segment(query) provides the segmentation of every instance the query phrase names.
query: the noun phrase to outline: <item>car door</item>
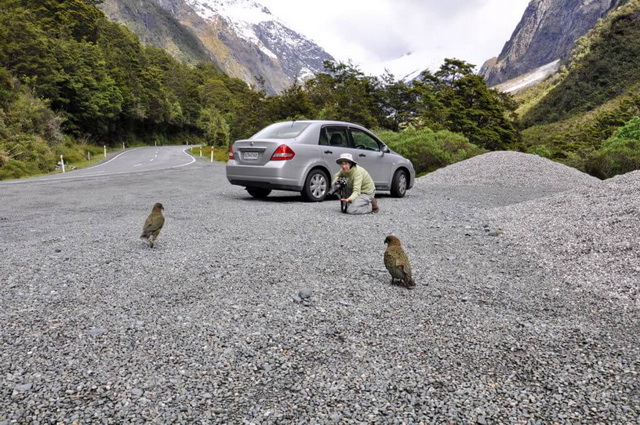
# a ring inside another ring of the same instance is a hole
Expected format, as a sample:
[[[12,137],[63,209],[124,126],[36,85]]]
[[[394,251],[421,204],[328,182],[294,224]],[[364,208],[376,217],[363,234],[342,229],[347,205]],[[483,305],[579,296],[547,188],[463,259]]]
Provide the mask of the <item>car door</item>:
[[[349,150],[357,162],[368,171],[378,188],[388,188],[390,183],[393,164],[387,155],[382,150],[384,145],[376,138],[371,134],[361,129],[354,127],[350,127],[349,131],[353,148]]]
[[[320,134],[320,139],[319,144],[321,148],[321,151],[327,166],[331,172],[332,177],[340,170],[340,166],[336,162],[342,153],[352,153],[353,150],[350,145],[350,141],[347,127],[338,125],[327,125],[322,128]]]

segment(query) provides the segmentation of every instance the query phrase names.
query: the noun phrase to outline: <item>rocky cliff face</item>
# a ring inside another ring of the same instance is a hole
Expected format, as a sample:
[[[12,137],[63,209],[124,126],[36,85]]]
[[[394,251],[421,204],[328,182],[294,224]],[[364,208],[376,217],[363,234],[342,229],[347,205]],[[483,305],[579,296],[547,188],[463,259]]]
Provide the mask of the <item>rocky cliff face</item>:
[[[484,63],[480,70],[480,74],[484,76],[490,86],[496,85],[558,60],[563,61],[569,57],[577,39],[593,28],[598,20],[628,0],[531,0],[520,22],[498,57],[490,59]]]
[[[111,20],[123,24],[136,34],[143,43],[162,48],[175,57],[180,60],[191,63],[214,60],[215,59],[198,38],[175,18],[175,13],[179,13],[179,8],[171,11],[166,10],[154,1],[124,0],[104,0],[98,6]]]
[[[302,80],[324,70],[323,61],[335,59],[310,40],[288,28],[270,13],[268,9],[251,0],[105,0],[100,7],[111,19],[125,24],[145,42],[164,49],[179,59],[194,62],[205,60],[213,62],[222,72],[240,79],[254,86],[263,88],[269,93],[277,93],[288,87],[296,80]]]

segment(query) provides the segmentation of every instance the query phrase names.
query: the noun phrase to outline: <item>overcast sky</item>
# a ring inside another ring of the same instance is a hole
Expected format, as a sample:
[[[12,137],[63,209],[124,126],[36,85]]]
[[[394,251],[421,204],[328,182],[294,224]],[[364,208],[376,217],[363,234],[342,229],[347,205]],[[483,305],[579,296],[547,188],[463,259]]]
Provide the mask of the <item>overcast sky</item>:
[[[326,0],[313,2],[285,0],[258,0],[289,27],[311,39],[340,62],[350,61],[368,75],[379,75],[387,68],[398,78],[417,70],[428,68],[435,72],[447,57],[464,60],[477,66],[477,71],[485,60],[498,55],[516,27],[530,0]]]

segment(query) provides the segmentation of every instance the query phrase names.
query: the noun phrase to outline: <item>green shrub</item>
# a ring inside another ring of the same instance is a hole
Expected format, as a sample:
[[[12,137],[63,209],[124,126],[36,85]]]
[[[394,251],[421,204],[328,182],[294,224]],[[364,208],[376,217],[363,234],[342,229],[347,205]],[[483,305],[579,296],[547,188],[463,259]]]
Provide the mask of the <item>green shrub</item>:
[[[618,129],[614,137],[611,138],[607,141],[612,141],[617,138],[631,140],[640,140],[640,116],[636,116],[629,120],[622,128]],[[606,147],[607,142],[605,142]]]
[[[55,153],[45,140],[38,136],[27,136],[22,143],[23,153],[20,157],[20,159],[34,163],[41,172],[47,172],[52,170],[55,166],[56,157]]]
[[[549,148],[543,145],[537,145],[535,146],[530,147],[532,148],[527,149],[527,153],[529,153],[537,155],[544,158],[551,159],[553,156],[553,154]]]
[[[467,138],[460,134],[444,130],[435,132],[429,128],[419,129],[410,128],[400,132],[380,131],[376,134],[388,144],[390,148],[407,158],[413,163],[417,175],[422,175],[451,164],[473,157],[486,151],[473,144],[469,143]]]
[[[34,163],[29,163],[13,159],[9,159],[7,163],[3,166],[0,166],[0,180],[9,179],[15,179],[20,178],[25,176],[34,175],[39,173],[38,169]]]
[[[60,146],[56,149],[58,156],[63,155],[65,163],[72,164],[78,163],[86,159],[86,152],[80,145],[75,145],[69,141]]]
[[[4,172],[0,175],[7,175],[2,178],[17,178],[35,174],[50,172],[54,169],[56,161],[56,155],[46,141],[41,137],[37,135],[23,134],[16,134],[11,139],[4,141],[0,141],[0,169]],[[11,171],[4,170],[7,167]]]
[[[35,98],[28,90],[23,90],[17,98],[9,107],[5,119],[6,125],[16,133],[36,134],[42,136],[51,145],[55,145],[62,142],[63,138],[63,134],[61,130],[61,124],[64,121],[60,114],[54,113],[42,100]]]
[[[627,124],[616,131],[615,135],[605,141],[602,148],[596,152],[590,166],[592,172],[600,177],[607,178],[617,175],[640,169],[640,117],[633,117]]]

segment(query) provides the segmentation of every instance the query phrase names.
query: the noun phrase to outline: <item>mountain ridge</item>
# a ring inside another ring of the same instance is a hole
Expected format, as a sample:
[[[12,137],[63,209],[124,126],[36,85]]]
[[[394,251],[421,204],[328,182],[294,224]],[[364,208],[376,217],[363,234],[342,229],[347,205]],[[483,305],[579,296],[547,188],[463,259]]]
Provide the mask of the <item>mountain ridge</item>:
[[[262,5],[252,0],[148,0],[145,7],[132,0],[105,0],[99,6],[111,20],[123,23],[139,36],[144,42],[166,50],[176,58],[191,63],[205,60],[213,63],[216,67],[230,76],[238,78],[250,85],[262,89],[271,94],[279,93],[293,84],[324,71],[324,61],[334,61],[333,57],[308,38],[289,28]],[[176,39],[165,35],[170,32],[177,33],[176,27],[182,27],[184,32]]]

